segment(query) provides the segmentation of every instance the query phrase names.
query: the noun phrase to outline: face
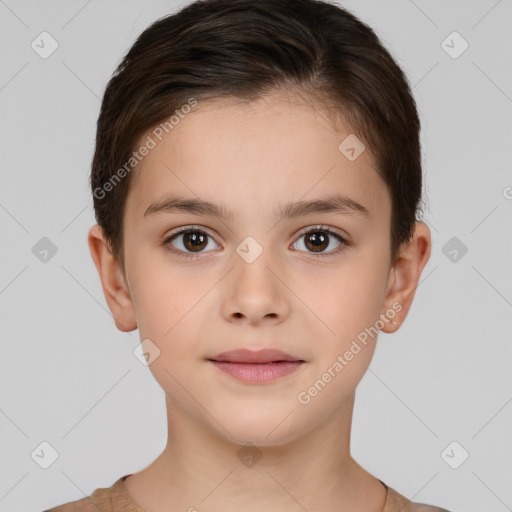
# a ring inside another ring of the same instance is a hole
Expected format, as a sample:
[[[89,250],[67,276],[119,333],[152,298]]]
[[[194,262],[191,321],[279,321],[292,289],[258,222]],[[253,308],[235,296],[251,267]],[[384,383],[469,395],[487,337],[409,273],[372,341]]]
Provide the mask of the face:
[[[344,411],[370,363],[384,312],[387,327],[402,305],[392,312],[394,274],[390,260],[390,230],[391,200],[385,184],[379,176],[366,150],[353,160],[337,148],[351,131],[336,132],[324,113],[310,105],[276,95],[243,105],[217,100],[198,105],[146,155],[137,168],[125,206],[124,249],[128,291],[140,337],[150,355],[150,370],[165,392],[174,412],[202,425],[220,437],[242,443],[270,445],[288,442],[315,429],[336,411]],[[269,365],[217,364],[212,361],[221,353],[238,349],[277,349],[291,356],[295,363]],[[324,203],[337,197],[362,206],[336,209]],[[191,204],[191,200],[217,205],[217,212]],[[300,205],[310,201],[314,208],[300,210]],[[169,198],[185,200],[181,204],[166,202]]]

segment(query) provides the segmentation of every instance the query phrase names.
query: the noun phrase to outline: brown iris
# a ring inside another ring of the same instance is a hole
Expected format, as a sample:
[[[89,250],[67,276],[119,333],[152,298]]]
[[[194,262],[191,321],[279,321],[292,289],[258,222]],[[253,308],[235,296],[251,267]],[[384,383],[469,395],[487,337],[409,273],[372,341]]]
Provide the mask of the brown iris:
[[[314,252],[320,252],[325,249],[328,245],[328,237],[324,232],[320,231],[310,232],[310,233],[306,234],[305,239],[305,245]]]
[[[201,251],[207,244],[207,235],[202,233],[198,231],[190,231],[182,234],[183,236],[183,243],[186,249],[195,252]]]

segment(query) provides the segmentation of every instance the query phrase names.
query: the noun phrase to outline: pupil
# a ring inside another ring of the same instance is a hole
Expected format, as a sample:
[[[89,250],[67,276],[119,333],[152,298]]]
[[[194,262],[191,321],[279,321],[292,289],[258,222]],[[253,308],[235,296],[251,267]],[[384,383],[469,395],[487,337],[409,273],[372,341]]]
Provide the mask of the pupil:
[[[203,235],[197,232],[191,232],[185,234],[185,245],[186,243],[188,249],[195,249],[202,248],[201,245],[204,244],[206,237]],[[188,246],[189,243],[191,243],[191,247]]]
[[[326,248],[321,245],[326,243],[327,238],[323,233],[322,235],[320,231],[316,233],[312,233],[307,239],[309,240],[307,241],[312,243],[312,250],[315,252],[319,252],[323,249],[325,249]]]

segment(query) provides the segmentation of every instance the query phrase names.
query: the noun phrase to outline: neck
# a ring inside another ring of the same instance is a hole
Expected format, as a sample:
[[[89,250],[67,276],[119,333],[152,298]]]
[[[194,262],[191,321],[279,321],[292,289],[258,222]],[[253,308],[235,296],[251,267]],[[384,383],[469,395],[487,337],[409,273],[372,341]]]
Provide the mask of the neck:
[[[250,444],[234,442],[227,433],[225,437],[220,436],[206,425],[199,423],[181,410],[167,397],[166,401],[169,427],[167,445],[158,458],[149,466],[125,481],[126,487],[132,498],[142,506],[155,511],[168,510],[171,503],[174,510],[213,510],[254,512],[258,511],[277,512],[297,511],[299,507],[306,510],[329,510],[357,512],[382,512],[387,493],[380,482],[360,466],[350,455],[350,434],[354,395],[350,399],[312,432],[284,443],[285,433],[281,436],[281,444],[272,444],[263,437]]]

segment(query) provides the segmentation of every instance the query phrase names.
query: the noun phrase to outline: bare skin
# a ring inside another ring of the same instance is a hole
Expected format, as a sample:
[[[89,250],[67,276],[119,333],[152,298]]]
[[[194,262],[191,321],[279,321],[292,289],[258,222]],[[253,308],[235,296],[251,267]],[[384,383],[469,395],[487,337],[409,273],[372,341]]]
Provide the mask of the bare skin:
[[[310,105],[276,94],[245,105],[213,100],[195,108],[139,163],[126,203],[124,234],[125,273],[110,251],[99,225],[89,231],[89,246],[117,327],[124,332],[139,329],[141,341],[147,339],[161,352],[148,367],[166,394],[168,442],[158,459],[124,481],[130,497],[148,512],[178,511],[269,512],[331,511],[344,512],[382,512],[386,498],[385,487],[351,457],[350,434],[356,387],[371,362],[378,336],[371,336],[339,371],[331,370],[339,355],[347,354],[358,335],[384,317],[378,327],[387,334],[396,331],[407,316],[422,271],[430,256],[431,240],[427,224],[417,221],[413,239],[402,246],[398,262],[391,267],[390,250],[391,198],[367,150],[352,162],[337,148],[351,130],[335,131],[325,114]],[[276,348],[305,361],[295,372],[265,384],[243,383],[222,372],[208,360],[221,352],[244,347],[248,349]],[[274,209],[288,202],[322,199],[339,192],[364,206],[369,214],[318,212],[287,218],[274,216]],[[150,204],[172,195],[224,204],[234,215],[228,219],[181,210],[143,215]],[[237,252],[237,248],[250,235],[264,251],[250,264]],[[181,234],[166,243],[161,242],[185,226],[207,238],[199,251]],[[311,232],[328,236],[320,254],[311,247]],[[320,391],[307,392],[330,367],[332,377]],[[324,229],[328,228],[350,242],[344,246]],[[249,464],[243,454],[262,456]]]

